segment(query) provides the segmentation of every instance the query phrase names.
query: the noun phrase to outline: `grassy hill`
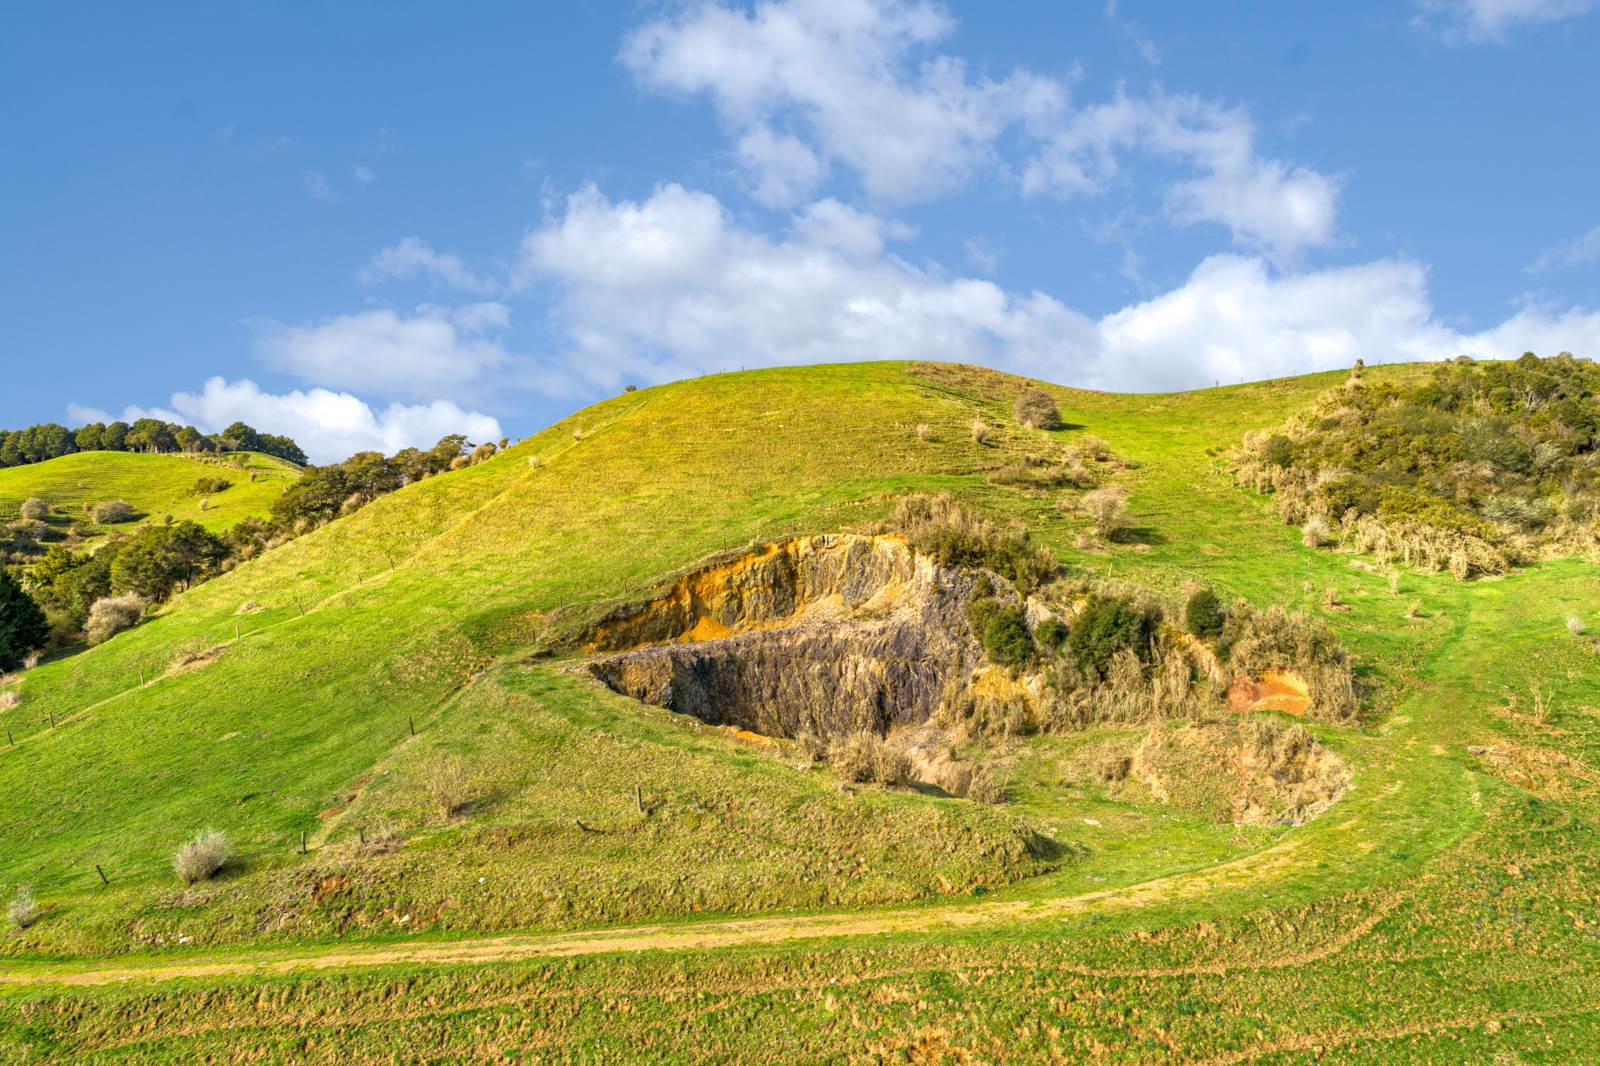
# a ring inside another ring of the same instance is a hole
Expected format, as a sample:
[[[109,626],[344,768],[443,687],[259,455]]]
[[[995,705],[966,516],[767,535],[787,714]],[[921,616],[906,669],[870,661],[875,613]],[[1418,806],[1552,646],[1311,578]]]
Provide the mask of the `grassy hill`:
[[[883,363],[724,374],[626,394],[583,411],[484,463],[412,485],[182,595],[150,623],[13,681],[0,758],[0,885],[31,884],[44,909],[32,927],[0,942],[0,1050],[19,1060],[383,1060],[426,1046],[441,1059],[521,1056],[553,1060],[1308,1061],[1333,1049],[1338,1061],[1573,1061],[1600,1037],[1591,990],[1600,966],[1599,842],[1600,677],[1592,641],[1567,630],[1569,615],[1599,625],[1600,569],[1569,559],[1467,584],[1439,574],[1385,573],[1356,556],[1306,548],[1265,499],[1233,484],[1221,457],[1246,431],[1277,425],[1341,378],[1331,374],[1175,395],[1121,396],[1051,387],[1067,427],[1049,432],[1017,426],[1009,410],[1022,381],[975,369]],[[789,535],[863,527],[913,492],[949,492],[999,522],[1020,522],[1070,569],[1172,593],[1194,579],[1255,603],[1296,605],[1325,617],[1359,661],[1369,696],[1359,724],[1311,728],[1352,766],[1354,791],[1307,826],[1237,826],[1117,794],[1083,771],[1085,752],[1130,731],[1108,726],[1011,745],[1011,801],[996,807],[909,790],[851,789],[782,751],[613,694],[573,667],[556,636],[712,554]],[[994,483],[987,475],[1030,453],[1094,435],[1125,460],[1134,530],[1112,546],[1081,538],[1087,522],[1056,493]],[[225,830],[243,856],[218,879],[186,890],[167,865],[176,846],[204,827]],[[425,776],[441,752],[473,769],[472,802],[455,818],[431,804]],[[1368,380],[1415,378],[1421,367],[1369,368]],[[115,989],[73,989],[96,973],[118,978]]]
[[[0,523],[16,520],[23,501],[36,496],[49,503],[58,523],[70,517],[76,534],[89,544],[108,533],[108,528],[94,523],[84,506],[114,500],[126,500],[141,517],[172,515],[175,520],[190,519],[215,532],[226,529],[246,517],[264,517],[286,484],[298,477],[298,469],[291,463],[258,453],[238,453],[225,459],[178,455],[91,451],[72,454],[36,464],[0,469]],[[205,511],[194,488],[201,477],[227,479],[231,487],[208,496]]]

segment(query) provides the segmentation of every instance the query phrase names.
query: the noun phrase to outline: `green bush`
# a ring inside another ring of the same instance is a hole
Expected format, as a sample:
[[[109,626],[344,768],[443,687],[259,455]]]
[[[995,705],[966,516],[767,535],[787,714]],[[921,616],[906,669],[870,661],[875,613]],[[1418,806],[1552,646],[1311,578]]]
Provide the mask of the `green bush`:
[[[979,638],[990,661],[1001,665],[1014,666],[1026,665],[1034,658],[1035,650],[1033,639],[1029,632],[1023,612],[1019,608],[1001,607],[988,618]]]
[[[1214,638],[1222,632],[1225,620],[1224,611],[1215,593],[1210,588],[1201,588],[1190,595],[1185,606],[1185,627],[1188,632],[1203,639]]]
[[[1151,656],[1152,641],[1158,619],[1154,610],[1135,604],[1130,597],[1092,595],[1069,632],[1068,644],[1079,667],[1087,677],[1097,681],[1106,678],[1113,657],[1120,650],[1130,650],[1143,661],[1148,662]]]
[[[1033,638],[1040,648],[1053,653],[1059,652],[1066,644],[1069,633],[1068,627],[1055,617],[1045,617],[1034,627]]]
[[[231,487],[231,482],[225,478],[204,476],[197,480],[191,491],[193,495],[206,496],[222,492]]]

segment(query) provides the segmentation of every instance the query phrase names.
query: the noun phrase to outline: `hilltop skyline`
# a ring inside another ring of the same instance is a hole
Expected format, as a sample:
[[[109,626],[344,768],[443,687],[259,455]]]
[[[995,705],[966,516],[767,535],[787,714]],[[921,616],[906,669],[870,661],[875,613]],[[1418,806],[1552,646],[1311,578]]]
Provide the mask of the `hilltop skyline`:
[[[812,2],[569,9],[558,21],[509,6],[457,13],[351,5],[332,10],[166,8],[157,15],[33,5],[19,12],[2,63],[16,107],[0,123],[23,165],[7,175],[4,347],[9,373],[0,426],[152,413],[213,431],[237,419],[299,440],[316,461],[360,445],[391,451],[460,430],[478,439],[522,434],[622,386],[770,364],[903,357],[966,360],[1085,387],[1159,391],[1331,368],[1351,361],[1600,351],[1600,222],[1590,187],[1594,140],[1569,134],[1593,121],[1586,62],[1600,35],[1591,3],[1493,2],[1195,14],[1128,2],[1015,8],[1003,19],[970,4]]]

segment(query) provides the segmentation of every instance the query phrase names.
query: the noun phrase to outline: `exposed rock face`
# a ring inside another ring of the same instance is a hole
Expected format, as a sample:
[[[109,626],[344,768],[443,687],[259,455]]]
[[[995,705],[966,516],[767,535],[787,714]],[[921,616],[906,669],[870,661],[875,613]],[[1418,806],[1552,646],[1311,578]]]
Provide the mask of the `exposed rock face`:
[[[808,731],[824,736],[918,724],[931,716],[951,689],[965,686],[983,658],[964,611],[975,578],[914,553],[899,537],[823,535],[778,542],[734,562],[690,575],[659,600],[597,627],[589,644],[594,651],[637,649],[594,662],[592,672],[616,692],[720,724],[788,738]]]

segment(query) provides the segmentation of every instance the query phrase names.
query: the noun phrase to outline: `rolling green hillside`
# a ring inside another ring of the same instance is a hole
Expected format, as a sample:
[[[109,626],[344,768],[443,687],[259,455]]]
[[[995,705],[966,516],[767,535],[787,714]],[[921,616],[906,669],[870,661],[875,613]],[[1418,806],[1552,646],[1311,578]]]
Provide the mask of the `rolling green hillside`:
[[[23,502],[32,496],[46,500],[58,519],[73,518],[79,535],[91,543],[109,530],[94,523],[83,507],[112,500],[128,501],[139,515],[194,520],[213,532],[226,529],[246,517],[264,517],[285,485],[298,476],[298,468],[282,460],[255,453],[239,453],[224,460],[208,460],[189,456],[92,451],[68,455],[37,464],[0,469],[0,523],[15,520]],[[233,483],[227,490],[209,496],[204,511],[194,487],[201,477],[226,479]]]
[[[442,1061],[1316,1061],[1577,1061],[1600,1040],[1592,989],[1599,967],[1600,659],[1586,630],[1600,625],[1600,567],[1565,559],[1478,581],[1381,569],[1359,555],[1308,548],[1267,499],[1234,484],[1224,458],[1246,431],[1276,426],[1343,378],[1337,373],[1174,395],[1122,396],[1052,387],[1066,428],[1029,430],[1010,414],[1021,380],[973,368],[877,363],[723,374],[625,394],[583,411],[485,462],[411,485],[181,595],[150,622],[1,686],[0,886],[32,885],[41,916],[0,944],[0,1054],[21,1061],[389,1061],[426,1046]],[[998,523],[1020,522],[1074,574],[1125,580],[1165,595],[1199,580],[1228,597],[1303,608],[1325,618],[1359,662],[1365,703],[1358,723],[1310,727],[1352,769],[1354,789],[1307,825],[1238,826],[1115,791],[1085,769],[1092,752],[1131,734],[1125,725],[1006,742],[1010,797],[997,807],[912,789],[850,788],[788,751],[615,695],[575,667],[569,637],[611,605],[639,599],[707,556],[796,534],[865,528],[910,492],[947,492]],[[1072,491],[995,483],[994,470],[1095,436],[1121,459],[1104,477],[1128,488],[1133,529],[1115,544],[1088,537]],[[178,845],[206,827],[225,831],[241,856],[216,879],[185,888],[168,865]],[[430,801],[427,776],[444,752],[472,770],[471,798],[452,816]],[[0,472],[0,500],[54,465]],[[1416,380],[1425,367],[1368,368],[1368,381]],[[223,492],[205,520],[275,481]]]

